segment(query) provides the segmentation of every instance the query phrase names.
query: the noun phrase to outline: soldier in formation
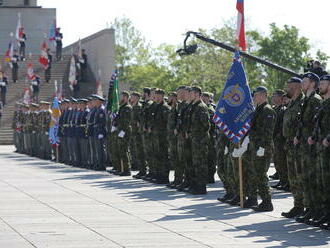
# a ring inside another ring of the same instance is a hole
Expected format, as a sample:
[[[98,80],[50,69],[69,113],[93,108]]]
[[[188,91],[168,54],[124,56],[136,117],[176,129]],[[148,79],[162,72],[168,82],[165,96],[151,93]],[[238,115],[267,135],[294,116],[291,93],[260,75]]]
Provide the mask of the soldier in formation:
[[[192,194],[207,194],[207,184],[214,183],[214,176],[216,172],[223,184],[226,193],[217,200],[236,206],[240,200],[238,161],[241,156],[244,165],[243,176],[244,180],[243,207],[252,209],[259,212],[272,211],[273,207],[267,174],[272,159],[279,177],[279,182],[274,188],[291,192],[294,200],[292,210],[282,213],[282,217],[293,218],[297,221],[327,229],[330,228],[330,194],[328,184],[330,177],[330,103],[330,75],[325,75],[320,78],[314,73],[308,72],[300,78],[296,77],[289,78],[285,91],[278,89],[273,92],[271,99],[273,107],[268,103],[269,93],[267,88],[260,86],[253,90],[253,100],[255,107],[255,112],[251,122],[251,128],[243,139],[241,147],[237,147],[213,124],[212,120],[216,107],[213,103],[213,95],[198,87],[180,86],[165,99],[166,92],[162,89],[144,88],[142,93],[123,91],[120,95],[120,105],[118,113],[106,113],[103,97],[92,95],[86,99],[65,99],[60,103],[61,114],[59,122],[59,161],[74,166],[97,170],[104,170],[108,167],[112,167],[111,173],[122,176],[130,176],[133,158],[139,172],[132,177],[159,184]],[[13,118],[14,139],[17,151],[49,160],[54,155],[46,144],[50,118],[49,103],[40,101],[40,105],[34,104],[30,105],[18,104]],[[170,182],[169,171],[174,169],[174,180]],[[257,202],[260,195],[261,202]]]

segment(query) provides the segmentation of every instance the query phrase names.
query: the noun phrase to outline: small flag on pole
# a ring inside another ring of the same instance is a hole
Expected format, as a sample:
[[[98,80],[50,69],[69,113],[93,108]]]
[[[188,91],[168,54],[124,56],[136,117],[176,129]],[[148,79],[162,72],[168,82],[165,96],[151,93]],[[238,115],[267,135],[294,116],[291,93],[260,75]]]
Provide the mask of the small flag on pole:
[[[74,87],[73,86],[77,84],[76,75],[76,67],[74,55],[72,55],[70,65],[69,77],[69,81],[70,85],[69,86],[72,91],[73,91]]]
[[[34,71],[32,63],[29,63],[27,69],[27,77],[29,80],[33,80],[35,77]]]
[[[237,25],[237,36],[238,46],[243,50],[241,51],[246,51],[246,47],[245,32],[244,12],[244,0],[237,0],[237,3],[236,8],[238,12]]]
[[[18,43],[22,40],[23,34],[23,28],[21,22],[21,15],[22,14],[18,13],[18,19],[15,35],[15,37],[18,42]]]
[[[107,110],[110,112],[112,117],[114,118],[119,110],[119,87],[118,76],[118,72],[119,71],[115,70],[111,77],[109,84],[108,99]]]
[[[14,42],[10,41],[8,48],[5,55],[5,62],[9,63],[10,62],[12,57],[13,57],[13,43]]]
[[[249,86],[246,77],[243,66],[241,62],[239,52],[235,52],[234,61],[230,69],[226,83],[223,91],[218,102],[215,114],[213,120],[214,122],[224,133],[232,142],[237,143],[242,139],[251,127],[251,120],[254,113],[254,107],[252,103],[252,98]]]
[[[59,121],[60,115],[61,117],[61,112],[59,107],[59,103],[57,97],[54,97],[54,98],[51,109],[51,119],[49,131],[49,138],[50,144],[54,145],[55,146],[59,144],[60,142],[58,135]]]
[[[42,44],[41,49],[41,54],[39,58],[39,63],[43,66],[45,70],[48,68],[49,64],[47,51],[48,47],[46,42],[45,40]]]

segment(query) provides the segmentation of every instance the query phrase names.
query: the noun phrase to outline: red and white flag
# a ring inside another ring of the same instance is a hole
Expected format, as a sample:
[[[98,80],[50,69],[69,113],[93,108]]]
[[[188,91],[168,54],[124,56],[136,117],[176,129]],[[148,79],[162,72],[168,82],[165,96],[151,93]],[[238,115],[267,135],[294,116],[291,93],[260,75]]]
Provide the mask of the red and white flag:
[[[101,70],[98,70],[98,75],[96,83],[96,94],[100,96],[103,96],[103,92],[101,78]]]
[[[238,10],[237,27],[237,36],[238,46],[243,50],[241,51],[246,51],[246,47],[245,32],[244,13],[244,0],[237,0],[237,2],[236,9]]]
[[[23,101],[24,104],[30,104],[31,102],[31,93],[29,88],[25,88],[24,90]]]
[[[13,56],[13,43],[14,42],[10,41],[8,48],[5,54],[5,61],[9,63],[11,60]]]
[[[21,16],[19,12],[18,16],[18,20],[16,29],[15,38],[16,38],[18,42],[22,40],[23,34],[23,28],[21,22]]]
[[[74,90],[73,86],[77,84],[76,75],[76,65],[74,55],[72,55],[70,65],[69,77],[69,81],[70,85],[69,86],[72,91]]]
[[[29,80],[33,80],[35,77],[34,71],[32,63],[29,63],[27,69],[27,77]]]
[[[45,70],[48,68],[49,64],[48,56],[47,51],[48,47],[46,42],[45,40],[42,44],[41,49],[41,54],[39,58],[39,63],[43,66]]]

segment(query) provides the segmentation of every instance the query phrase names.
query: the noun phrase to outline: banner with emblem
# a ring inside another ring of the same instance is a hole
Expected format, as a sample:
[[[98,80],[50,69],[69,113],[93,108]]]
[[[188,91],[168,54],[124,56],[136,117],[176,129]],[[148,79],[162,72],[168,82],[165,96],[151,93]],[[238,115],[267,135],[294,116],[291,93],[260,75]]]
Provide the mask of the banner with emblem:
[[[119,71],[115,70],[111,77],[109,84],[108,96],[107,109],[108,112],[111,112],[112,115],[114,115],[118,112],[119,108],[119,87],[118,76],[118,72]]]
[[[54,98],[51,109],[51,119],[49,131],[49,138],[50,144],[54,145],[58,145],[60,142],[58,135],[59,121],[59,119],[61,115],[58,99],[59,98],[55,97]]]
[[[251,120],[255,110],[253,105],[251,93],[246,77],[245,73],[244,68],[240,59],[239,51],[237,51],[234,56],[234,60],[232,65],[229,71],[226,83],[223,91],[218,102],[215,114],[213,118],[214,123],[218,126],[232,142],[237,143],[242,139],[251,127]]]

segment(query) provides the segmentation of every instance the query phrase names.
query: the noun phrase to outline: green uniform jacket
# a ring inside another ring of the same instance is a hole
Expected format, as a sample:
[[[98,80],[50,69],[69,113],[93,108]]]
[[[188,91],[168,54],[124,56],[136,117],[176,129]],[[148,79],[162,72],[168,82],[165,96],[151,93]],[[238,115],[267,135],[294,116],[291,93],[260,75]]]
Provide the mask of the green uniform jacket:
[[[327,139],[329,143],[330,141],[330,98],[325,100],[324,100],[317,115],[317,119],[313,137],[314,136],[317,136],[313,138],[317,141],[320,142],[321,142],[325,139]]]
[[[116,122],[117,132],[124,131],[125,133],[125,137],[130,136],[131,132],[131,116],[132,108],[131,106],[127,104],[124,104],[120,106],[118,116],[116,119]]]
[[[167,135],[167,126],[168,116],[170,111],[170,107],[164,102],[157,104],[155,110],[153,125],[151,127],[152,131],[160,135]]]
[[[200,100],[198,100],[198,101],[192,104],[191,113],[191,121],[189,130],[189,134],[193,137],[203,137],[208,136],[209,128],[210,130],[210,123],[209,110],[206,104]]]
[[[132,107],[131,117],[132,135],[135,136],[141,133],[141,127],[143,115],[142,114],[142,104],[140,103],[138,103]]]
[[[268,148],[273,146],[273,134],[275,123],[276,118],[276,114],[275,112],[270,105],[266,102],[256,107],[254,115],[251,121],[251,129],[249,130],[249,134],[251,145],[252,143],[257,150],[259,147]]]
[[[301,93],[295,100],[291,101],[286,110],[283,117],[283,135],[286,139],[286,142],[293,143],[293,139],[296,135],[296,133],[299,123],[299,115],[301,114],[304,98],[305,97],[303,93]]]
[[[313,132],[316,122],[315,116],[318,112],[321,106],[322,100],[322,98],[315,92],[313,92],[309,97],[305,96],[303,104],[302,109],[300,116],[300,119],[297,134],[298,139],[302,139],[307,142],[308,137],[312,136]]]
[[[273,138],[275,147],[276,145],[281,146],[285,144],[285,138],[283,135],[283,119],[286,108],[284,105],[282,105],[274,107],[274,111],[276,112],[276,119],[274,127]]]

